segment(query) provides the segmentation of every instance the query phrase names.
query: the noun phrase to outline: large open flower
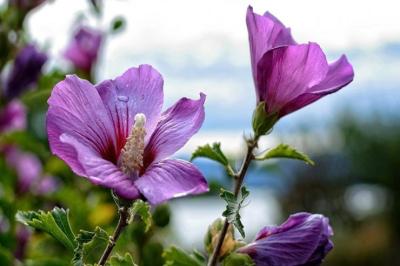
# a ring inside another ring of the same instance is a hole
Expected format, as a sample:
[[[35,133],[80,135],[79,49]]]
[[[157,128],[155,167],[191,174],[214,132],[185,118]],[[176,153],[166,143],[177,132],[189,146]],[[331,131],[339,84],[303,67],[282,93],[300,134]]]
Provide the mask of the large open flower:
[[[326,95],[337,91],[350,83],[353,79],[354,75],[352,66],[347,60],[346,56],[342,55],[338,60],[332,63],[328,63],[325,55],[318,44],[314,43],[302,44],[297,44],[294,40],[291,35],[290,29],[285,27],[280,21],[271,14],[267,12],[262,16],[254,13],[252,7],[249,7],[246,18],[249,36],[250,49],[253,77],[256,89],[257,103],[264,102],[267,114],[273,114],[278,118],[295,111],[317,100]]]
[[[322,261],[329,251],[333,248],[333,244],[330,239],[333,234],[332,228],[330,227],[328,218],[318,214],[302,213],[298,213],[290,216],[281,226],[268,226],[262,229],[257,235],[255,241],[237,250],[237,252],[248,254],[253,260],[257,266],[303,266],[320,265]]]
[[[122,75],[113,80],[107,80],[95,86],[73,75],[67,77],[56,85],[48,101],[49,105],[47,116],[47,129],[51,150],[68,164],[76,174],[83,176],[95,184],[107,187],[115,191],[119,196],[129,199],[136,199],[142,195],[153,205],[175,197],[206,192],[208,188],[206,180],[193,164],[182,160],[167,159],[185,144],[200,128],[204,119],[204,107],[205,95],[201,93],[199,101],[183,98],[174,105],[165,111],[161,112],[163,101],[163,79],[155,69],[148,65],[142,65],[137,68],[131,68]]]

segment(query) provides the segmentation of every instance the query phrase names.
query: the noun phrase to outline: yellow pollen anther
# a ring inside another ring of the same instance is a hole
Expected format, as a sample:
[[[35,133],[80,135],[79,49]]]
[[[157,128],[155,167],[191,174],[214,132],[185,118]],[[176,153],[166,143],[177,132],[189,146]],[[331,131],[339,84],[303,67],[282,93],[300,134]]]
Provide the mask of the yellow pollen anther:
[[[129,136],[124,147],[121,152],[120,159],[120,165],[121,169],[125,174],[129,174],[140,170],[143,166],[143,157],[145,145],[144,140],[146,133],[144,126],[146,122],[146,118],[144,114],[139,113],[135,115],[135,122],[132,128]]]

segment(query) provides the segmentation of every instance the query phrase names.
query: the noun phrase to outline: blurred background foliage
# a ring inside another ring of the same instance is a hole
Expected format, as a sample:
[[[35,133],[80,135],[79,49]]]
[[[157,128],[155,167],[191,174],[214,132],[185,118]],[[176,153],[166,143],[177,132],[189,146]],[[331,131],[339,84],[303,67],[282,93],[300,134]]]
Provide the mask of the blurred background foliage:
[[[279,199],[280,216],[273,219],[278,223],[290,214],[299,211],[322,213],[329,217],[335,232],[334,240],[335,248],[327,258],[326,265],[400,265],[400,171],[400,115],[384,113],[378,110],[367,117],[360,117],[348,110],[344,110],[336,119],[327,137],[332,149],[315,149],[307,145],[307,129],[299,127],[295,133],[300,136],[304,136],[303,145],[304,150],[317,150],[310,154],[317,165],[313,167],[306,167],[300,163],[283,161],[265,165],[256,165],[252,168],[260,176],[273,174],[265,188]],[[56,205],[70,210],[71,223],[75,232],[79,229],[92,230],[98,225],[111,233],[117,221],[117,211],[112,198],[107,190],[92,185],[72,173],[65,163],[52,155],[48,148],[45,130],[45,113],[47,109],[47,100],[54,85],[67,74],[75,73],[94,82],[94,69],[80,69],[72,64],[68,70],[53,64],[42,71],[37,81],[18,96],[26,111],[26,127],[15,130],[4,130],[0,136],[0,265],[69,265],[71,257],[60,244],[41,232],[33,232],[15,221],[16,210],[52,209]],[[153,266],[164,264],[162,254],[164,247],[179,241],[174,236],[176,228],[169,226],[175,212],[167,204],[152,208],[153,222],[150,232],[144,233],[144,224],[139,220],[130,225],[116,246],[117,251],[129,251],[140,265]],[[0,6],[0,53],[1,89],[0,114],[15,99],[6,97],[5,84],[17,54],[27,45],[34,42],[34,36],[27,36],[24,23],[26,15],[35,8],[39,8],[43,1],[10,1]],[[10,163],[6,150],[11,147],[37,158],[41,166],[40,177],[51,177],[52,186],[40,191],[31,183],[26,191],[20,190],[21,174],[16,166]],[[217,178],[223,171],[207,171],[212,192],[200,197],[216,199],[220,188],[230,186],[229,178]],[[123,31],[125,24],[123,18],[115,17],[104,36]],[[102,11],[100,1],[90,0],[92,11],[90,15],[100,21]],[[194,246],[203,251],[202,238],[186,249]],[[257,182],[249,179],[250,188],[257,186]],[[207,228],[193,228],[191,230],[205,232]]]

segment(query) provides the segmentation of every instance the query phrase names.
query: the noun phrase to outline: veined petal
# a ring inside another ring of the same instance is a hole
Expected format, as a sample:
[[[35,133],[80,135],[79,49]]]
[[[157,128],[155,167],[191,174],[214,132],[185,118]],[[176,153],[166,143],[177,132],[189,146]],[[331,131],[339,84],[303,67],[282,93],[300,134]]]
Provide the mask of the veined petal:
[[[281,116],[288,114],[316,101],[324,96],[335,92],[339,90],[347,85],[353,80],[354,76],[354,72],[352,66],[348,61],[345,55],[343,55],[336,61],[330,64],[328,72],[325,78],[318,84],[314,86],[288,103],[282,108],[281,112]]]
[[[130,68],[122,75],[113,80],[107,80],[95,86],[96,87],[112,120],[113,126],[117,140],[117,144],[118,150],[121,150],[125,144],[126,140],[130,133],[131,128],[134,122],[134,118],[137,113],[143,113],[146,117],[146,141],[149,139],[159,119],[163,103],[163,78],[159,72],[149,65],[141,65],[137,68]]]
[[[181,160],[173,160],[169,159],[154,164],[149,167],[144,174],[135,181],[135,184],[148,201],[152,204],[158,204],[170,199],[183,196],[200,194],[208,191],[208,187],[207,182],[198,169],[191,163]]]
[[[265,101],[269,112],[278,112],[288,103],[300,95],[307,92],[311,88],[321,83],[325,78],[328,72],[329,68],[325,55],[318,44],[312,43],[307,44],[286,46],[275,48],[267,52],[262,58],[258,64],[257,86],[260,91],[261,100]]]
[[[75,138],[67,134],[60,135],[61,142],[71,147],[75,152],[84,172],[78,174],[85,177],[94,184],[103,186],[114,190],[116,194],[127,199],[136,199],[140,197],[139,191],[136,187],[131,177],[126,175],[112,163],[100,157],[100,155],[94,150],[88,147]]]
[[[259,15],[253,12],[253,8],[249,6],[247,11],[246,20],[248,30],[252,69],[254,81],[257,87],[257,67],[258,63],[262,57],[267,51],[271,49],[279,46],[292,45],[296,44],[291,35],[290,29],[285,27],[278,19],[268,12],[265,13],[264,16]],[[256,90],[258,101],[259,99],[258,90]]]
[[[186,98],[182,98],[174,105],[165,111],[162,115],[159,122],[150,139],[144,153],[144,161],[146,167],[153,162],[157,162],[171,155],[184,146],[189,139],[199,130],[204,120],[205,115],[204,110],[205,94],[201,93],[199,100],[193,100]]]
[[[67,145],[60,140],[61,134],[66,134],[71,136],[87,147],[95,151],[101,157],[115,163],[117,159],[116,156],[117,152],[115,146],[115,134],[112,122],[106,109],[95,87],[87,81],[82,80],[75,76],[67,76],[65,80],[58,83],[53,90],[51,95],[48,101],[49,107],[47,115],[47,130],[51,151],[65,161],[72,169],[76,174],[83,175],[85,172],[82,166],[82,162],[78,160],[76,150]]]
[[[248,245],[239,249],[238,252],[245,253],[252,257],[257,266],[294,266],[319,265],[328,252],[334,247],[329,239],[333,234],[327,218],[321,215],[305,213],[299,213],[290,216],[286,222],[279,226],[272,226],[264,228],[257,236],[256,240]]]

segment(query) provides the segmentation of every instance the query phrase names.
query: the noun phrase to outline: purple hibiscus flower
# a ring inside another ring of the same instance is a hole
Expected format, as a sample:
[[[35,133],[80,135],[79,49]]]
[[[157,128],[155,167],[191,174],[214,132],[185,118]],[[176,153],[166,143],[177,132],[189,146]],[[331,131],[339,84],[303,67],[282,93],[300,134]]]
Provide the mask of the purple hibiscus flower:
[[[333,248],[333,244],[329,238],[334,234],[330,226],[328,218],[318,214],[298,213],[290,216],[281,226],[268,226],[262,229],[257,235],[255,241],[237,250],[237,252],[248,254],[253,260],[257,266],[313,266],[320,265],[322,261],[329,251]]]
[[[297,44],[294,40],[291,35],[290,29],[285,27],[280,21],[271,14],[267,12],[262,16],[254,13],[250,5],[247,12],[246,19],[249,37],[252,71],[256,90],[257,104],[264,101],[267,114],[273,114],[278,119],[307,105],[317,100],[326,95],[337,91],[347,85],[353,80],[354,74],[352,66],[347,60],[346,56],[342,55],[337,61],[329,64],[324,53],[318,44],[314,43],[302,44]]]
[[[14,100],[10,102],[1,110],[0,111],[0,133],[4,133],[17,130],[21,130],[25,129],[26,125],[26,112],[25,108],[21,102],[16,100]]]
[[[37,48],[33,45],[27,45],[18,53],[15,59],[14,63],[8,76],[6,79],[4,86],[5,91],[4,92],[6,97],[10,99],[19,96],[23,92],[33,87],[37,82],[40,76],[42,67],[47,60],[47,55],[37,50]]]
[[[106,80],[96,86],[73,75],[67,77],[56,85],[48,101],[49,107],[47,115],[47,129],[50,146],[53,153],[65,161],[75,173],[85,177],[93,183],[112,189],[119,196],[129,199],[134,199],[144,196],[151,204],[157,204],[172,198],[206,192],[208,188],[206,180],[194,165],[184,160],[166,159],[183,146],[200,128],[204,119],[204,107],[205,95],[201,93],[199,101],[183,98],[166,111],[161,112],[163,101],[163,80],[161,75],[149,65],[142,65],[137,68],[130,68],[125,73],[113,80]]]
[[[90,72],[97,59],[100,47],[102,42],[103,36],[102,32],[88,27],[81,27],[75,34],[72,40],[64,54],[65,58],[66,58],[72,62],[76,68],[80,69],[90,74]]]

